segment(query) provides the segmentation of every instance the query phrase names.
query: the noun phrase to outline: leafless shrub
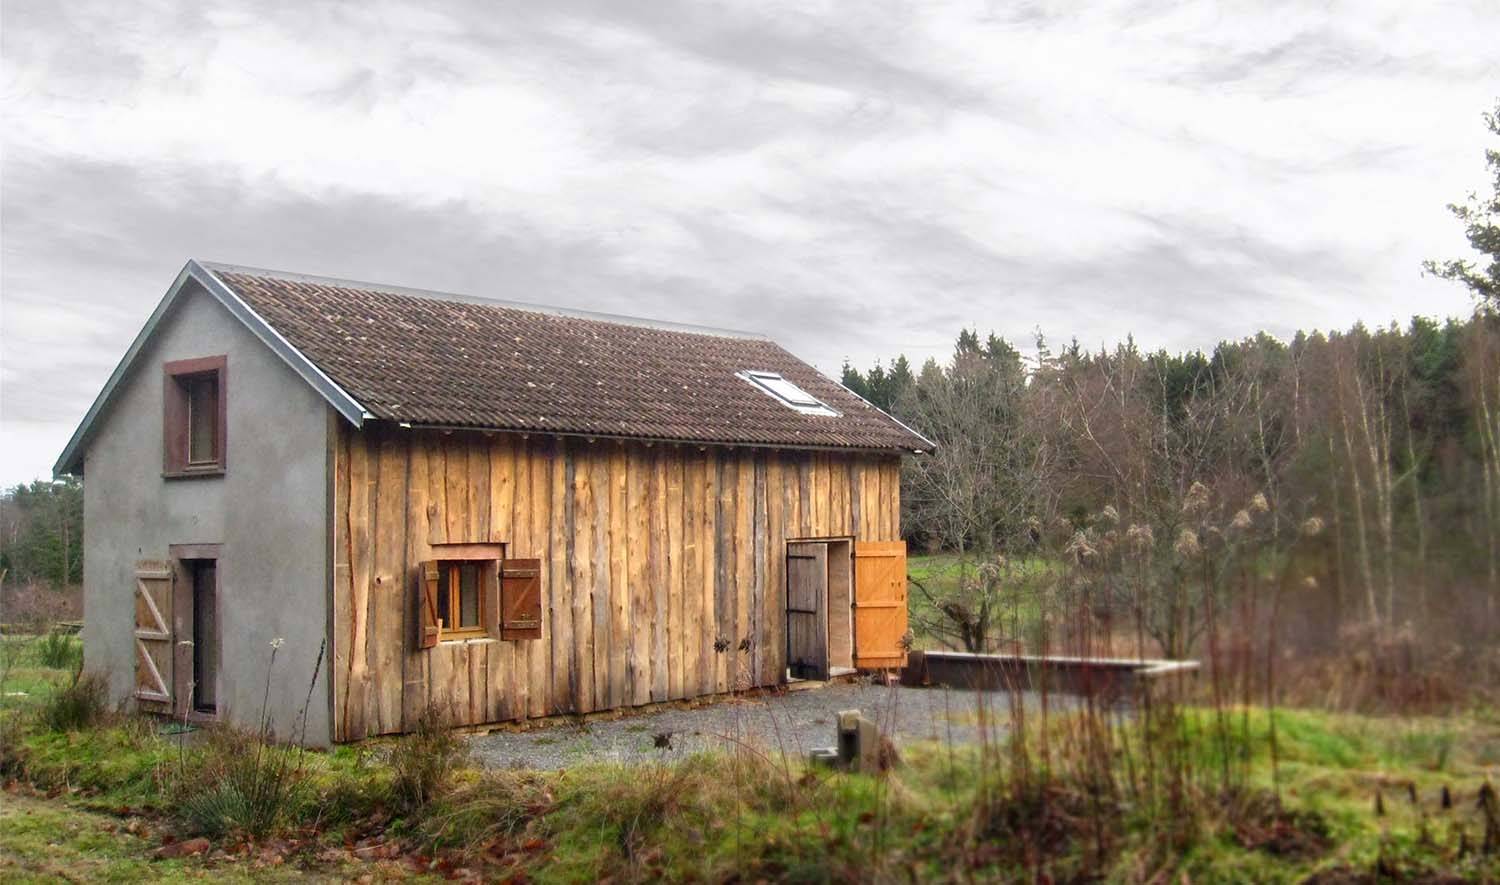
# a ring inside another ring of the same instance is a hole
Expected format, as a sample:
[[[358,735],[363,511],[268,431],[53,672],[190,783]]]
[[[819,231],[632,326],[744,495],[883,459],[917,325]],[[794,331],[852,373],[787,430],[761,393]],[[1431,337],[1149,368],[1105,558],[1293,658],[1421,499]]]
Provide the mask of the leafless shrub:
[[[394,796],[405,813],[414,813],[422,810],[450,788],[453,775],[467,757],[467,745],[459,734],[453,730],[445,712],[435,705],[429,705],[418,718],[414,729],[397,740],[390,752],[389,760],[392,770]]]

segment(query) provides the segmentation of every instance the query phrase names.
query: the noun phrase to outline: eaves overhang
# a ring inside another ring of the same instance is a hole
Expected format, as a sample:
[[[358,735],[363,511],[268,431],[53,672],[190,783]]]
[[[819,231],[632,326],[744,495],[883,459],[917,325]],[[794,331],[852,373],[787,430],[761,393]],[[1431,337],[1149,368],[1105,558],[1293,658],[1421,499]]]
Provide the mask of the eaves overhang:
[[[52,469],[55,475],[81,475],[84,451],[99,420],[168,313],[193,282],[222,305],[253,334],[328,402],[338,413],[356,427],[372,416],[361,404],[288,341],[217,277],[212,270],[195,260],[189,260],[145,323],[89,408]]]

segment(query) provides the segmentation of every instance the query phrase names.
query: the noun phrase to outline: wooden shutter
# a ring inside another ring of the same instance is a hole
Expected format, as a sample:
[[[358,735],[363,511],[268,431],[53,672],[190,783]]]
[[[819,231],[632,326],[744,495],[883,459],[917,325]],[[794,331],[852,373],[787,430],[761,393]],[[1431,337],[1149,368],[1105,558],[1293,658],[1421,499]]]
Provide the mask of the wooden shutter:
[[[135,608],[134,641],[136,649],[135,684],[134,696],[142,710],[171,713],[173,709],[174,635],[169,619],[173,610],[173,570],[169,562],[154,560],[140,560],[135,565]]]
[[[908,629],[906,547],[905,541],[857,541],[854,548],[854,626],[855,666],[861,668],[900,668],[906,664],[906,652],[903,643]]]
[[[540,639],[542,635],[541,618],[541,606],[540,559],[506,559],[501,564],[501,591],[500,638],[507,640],[519,640]]]
[[[440,566],[437,561],[429,560],[422,564],[418,605],[419,610],[418,633],[418,647],[423,649],[435,647],[441,639],[441,625],[438,615],[438,596],[440,588]]]

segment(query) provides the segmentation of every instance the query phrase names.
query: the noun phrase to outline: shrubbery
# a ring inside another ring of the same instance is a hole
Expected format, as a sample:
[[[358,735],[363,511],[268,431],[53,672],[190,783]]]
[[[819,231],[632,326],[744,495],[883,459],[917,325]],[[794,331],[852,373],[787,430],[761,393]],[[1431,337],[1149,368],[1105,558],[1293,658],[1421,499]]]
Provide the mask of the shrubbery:
[[[37,642],[37,658],[43,666],[55,669],[68,670],[77,670],[82,662],[82,645],[75,636],[54,629],[41,637]]]
[[[100,674],[77,671],[67,685],[55,689],[38,710],[39,721],[46,730],[57,732],[79,731],[97,726],[104,722],[110,712],[107,703],[107,680]]]
[[[307,786],[301,751],[274,746],[265,736],[226,726],[208,729],[202,742],[187,754],[169,781],[175,812],[193,831],[215,836],[239,832],[260,838],[283,824],[295,821],[307,798]]]
[[[429,706],[418,718],[415,729],[392,747],[389,762],[392,772],[392,789],[395,799],[403,812],[411,814],[421,811],[449,787],[455,770],[466,760],[467,748],[461,736],[450,728],[446,716],[436,706]]]

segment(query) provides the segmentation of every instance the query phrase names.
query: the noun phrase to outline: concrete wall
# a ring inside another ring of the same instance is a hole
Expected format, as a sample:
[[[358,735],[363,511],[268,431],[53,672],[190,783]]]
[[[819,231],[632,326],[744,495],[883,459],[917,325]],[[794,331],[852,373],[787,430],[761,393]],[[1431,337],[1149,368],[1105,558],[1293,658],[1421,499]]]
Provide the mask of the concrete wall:
[[[138,559],[167,559],[169,544],[223,544],[219,563],[221,656],[218,701],[221,718],[253,727],[259,717],[273,638],[284,640],[271,675],[270,709],[278,735],[287,739],[306,698],[319,649],[327,634],[328,584],[329,409],[323,400],[214,299],[190,283],[101,416],[85,452],[85,636],[85,667],[106,672],[114,699],[128,698],[133,690],[134,565]],[[227,470],[221,477],[163,479],[163,361],[227,354]],[[329,742],[328,660],[326,654],[308,710],[307,742],[320,745]]]
[[[1171,688],[1179,687],[1185,678],[1196,677],[1200,662],[1172,660],[995,654],[913,650],[908,654],[908,664],[902,673],[902,683],[911,686],[942,686],[974,690],[1045,691],[1099,698],[1111,701],[1136,697],[1140,691],[1165,686]]]

